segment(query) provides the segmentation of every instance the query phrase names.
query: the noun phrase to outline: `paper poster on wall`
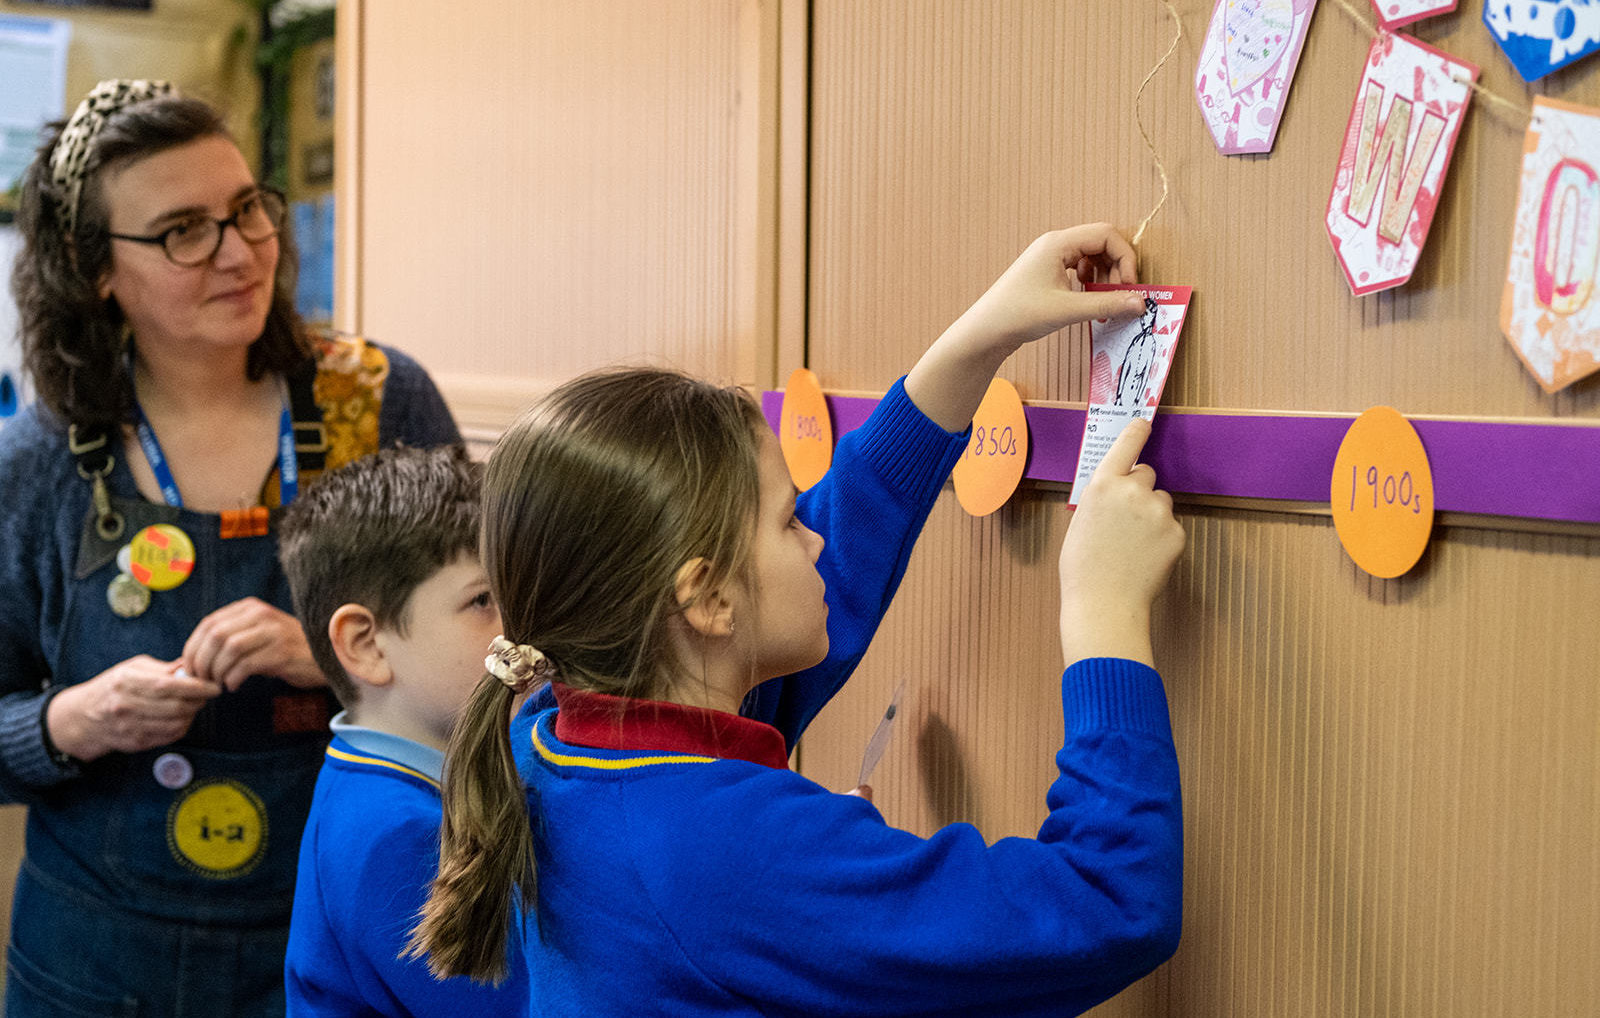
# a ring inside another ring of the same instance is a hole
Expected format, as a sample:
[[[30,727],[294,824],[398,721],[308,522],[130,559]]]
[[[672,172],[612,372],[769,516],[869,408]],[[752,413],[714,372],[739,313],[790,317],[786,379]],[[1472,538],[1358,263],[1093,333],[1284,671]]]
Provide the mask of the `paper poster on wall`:
[[[22,352],[17,336],[18,324],[18,312],[15,302],[9,299],[0,299],[0,428],[4,427],[7,420],[15,416],[27,400],[22,368]],[[0,265],[10,266],[21,249],[21,237],[13,226],[0,226]]]
[[[1589,0],[1484,0],[1483,21],[1518,72],[1527,81],[1533,81],[1584,57],[1600,48],[1600,2]]]
[[[1372,6],[1382,27],[1391,31],[1397,28],[1431,16],[1450,12],[1456,9],[1458,0],[1371,0]]]
[[[1600,302],[1594,296],[1600,245],[1600,111],[1539,96],[1535,98],[1532,118],[1528,128],[1506,280],[1501,301],[1500,327],[1528,369],[1546,392],[1554,393],[1600,368]]]
[[[1145,313],[1129,320],[1091,320],[1091,373],[1085,426],[1069,505],[1076,506],[1082,490],[1120,432],[1136,417],[1152,421],[1175,353],[1193,288],[1186,286],[1088,284],[1087,290],[1134,290],[1144,293]]]
[[[1400,285],[1410,278],[1426,241],[1478,68],[1406,36],[1381,31],[1370,51],[1352,109],[1327,208],[1326,228],[1353,294],[1360,296]]]
[[[40,128],[48,121],[61,118],[64,112],[67,55],[72,23],[61,20],[9,15],[0,17],[0,195],[12,189],[38,149]]]
[[[1218,150],[1224,154],[1258,153],[1271,151],[1317,0],[1218,0],[1196,69],[1195,90],[1201,112]]]

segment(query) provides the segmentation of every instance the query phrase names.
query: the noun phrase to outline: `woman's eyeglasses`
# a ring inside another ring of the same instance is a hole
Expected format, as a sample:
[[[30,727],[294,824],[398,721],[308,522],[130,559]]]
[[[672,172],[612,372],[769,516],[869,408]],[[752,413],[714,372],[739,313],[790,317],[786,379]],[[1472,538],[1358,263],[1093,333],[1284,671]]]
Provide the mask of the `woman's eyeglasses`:
[[[252,244],[259,244],[277,235],[283,226],[286,214],[286,201],[280,193],[269,189],[260,189],[240,203],[231,215],[223,219],[201,216],[186,220],[157,234],[146,236],[110,233],[109,237],[140,243],[158,245],[163,248],[168,259],[179,266],[194,267],[210,261],[220,249],[225,231],[231,225],[236,227],[244,240]]]

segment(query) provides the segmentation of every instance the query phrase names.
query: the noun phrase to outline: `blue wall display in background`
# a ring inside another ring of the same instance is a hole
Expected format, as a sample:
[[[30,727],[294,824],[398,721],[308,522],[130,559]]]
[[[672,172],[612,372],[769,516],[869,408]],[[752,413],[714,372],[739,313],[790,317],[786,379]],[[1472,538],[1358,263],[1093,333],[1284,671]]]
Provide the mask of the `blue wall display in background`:
[[[24,380],[22,351],[18,334],[19,322],[18,310],[4,277],[0,275],[0,427],[16,415],[31,397]],[[13,226],[0,226],[0,267],[9,270],[21,248],[21,238]]]
[[[0,371],[0,421],[13,416],[19,408],[20,402],[19,384],[9,371]]]
[[[297,309],[306,320],[314,324],[330,323],[333,315],[334,260],[333,254],[335,198],[331,192],[316,198],[292,203],[293,229],[300,257],[296,294]]]
[[[1521,76],[1528,81],[1534,81],[1591,53],[1600,48],[1600,0],[1485,0],[1483,20]]]

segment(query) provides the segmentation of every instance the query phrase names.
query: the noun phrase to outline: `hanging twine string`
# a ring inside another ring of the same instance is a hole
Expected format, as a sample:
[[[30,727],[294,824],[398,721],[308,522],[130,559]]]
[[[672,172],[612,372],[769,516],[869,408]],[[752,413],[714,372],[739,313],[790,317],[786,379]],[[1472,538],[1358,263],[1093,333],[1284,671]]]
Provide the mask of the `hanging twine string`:
[[[1452,80],[1465,85],[1488,102],[1516,114],[1525,123],[1531,120],[1532,114],[1530,109],[1495,93],[1466,78],[1460,78],[1452,76]],[[1380,39],[1380,31],[1372,24],[1347,0],[1334,0],[1335,4],[1373,39]]]
[[[1131,245],[1138,246],[1147,226],[1164,205],[1170,193],[1169,178],[1163,162],[1142,119],[1141,100],[1146,87],[1174,53],[1183,36],[1182,22],[1171,0],[1162,0],[1175,29],[1170,45],[1159,61],[1147,74],[1136,92],[1135,105],[1136,122],[1142,138],[1159,171],[1162,188],[1161,198],[1140,223],[1131,240]]]

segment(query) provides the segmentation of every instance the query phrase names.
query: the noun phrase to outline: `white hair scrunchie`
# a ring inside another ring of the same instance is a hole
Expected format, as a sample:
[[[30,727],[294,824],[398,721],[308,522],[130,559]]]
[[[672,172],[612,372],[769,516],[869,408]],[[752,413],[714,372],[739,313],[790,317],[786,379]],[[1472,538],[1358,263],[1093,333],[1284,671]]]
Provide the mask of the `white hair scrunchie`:
[[[138,79],[108,79],[98,83],[79,104],[53,147],[49,162],[53,182],[65,197],[57,212],[63,235],[70,239],[74,233],[84,173],[93,142],[111,115],[130,105],[156,98],[177,94],[175,88],[167,81]]]
[[[537,648],[511,642],[502,635],[494,638],[489,647],[490,654],[485,658],[485,669],[517,694],[521,694],[535,683],[553,678],[557,673],[556,665]]]

